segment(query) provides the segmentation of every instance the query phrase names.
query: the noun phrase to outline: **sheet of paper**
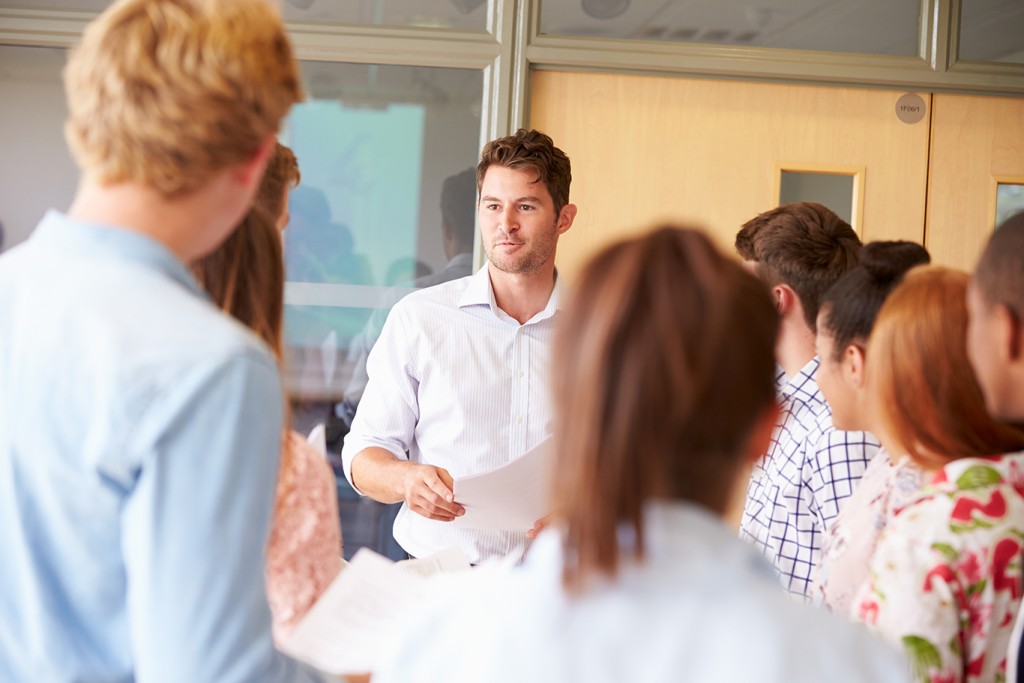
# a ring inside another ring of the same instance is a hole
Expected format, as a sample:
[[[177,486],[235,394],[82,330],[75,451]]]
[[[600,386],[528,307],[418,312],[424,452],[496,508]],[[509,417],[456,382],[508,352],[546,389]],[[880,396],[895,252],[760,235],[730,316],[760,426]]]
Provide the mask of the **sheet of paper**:
[[[401,561],[396,563],[398,567],[421,576],[427,577],[440,573],[468,570],[471,566],[465,552],[457,546],[453,546],[447,549],[426,557]]]
[[[284,652],[323,671],[334,674],[354,674],[372,671],[378,664],[386,646],[400,624],[428,594],[429,577],[441,573],[469,570],[470,565],[464,552],[459,547],[452,547],[428,557],[395,563],[365,548],[358,551],[350,563],[343,563],[343,569],[282,646]]]
[[[352,561],[327,589],[282,646],[282,651],[321,670],[332,674],[363,673],[374,670],[390,639],[410,608],[426,596],[427,579],[400,567],[389,560],[364,548],[357,552]]]
[[[550,437],[508,465],[486,473],[454,480],[454,495],[456,501],[465,507],[466,513],[452,522],[454,526],[470,528],[525,531],[531,529],[536,521],[550,514],[550,491],[552,456],[552,445]]]

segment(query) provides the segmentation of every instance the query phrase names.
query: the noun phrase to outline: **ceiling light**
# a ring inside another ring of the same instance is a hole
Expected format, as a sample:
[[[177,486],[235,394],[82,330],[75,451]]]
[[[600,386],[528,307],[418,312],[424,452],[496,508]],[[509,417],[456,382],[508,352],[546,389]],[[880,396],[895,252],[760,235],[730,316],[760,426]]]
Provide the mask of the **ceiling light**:
[[[581,6],[584,12],[589,16],[598,19],[612,19],[622,14],[631,5],[631,0],[581,0]]]

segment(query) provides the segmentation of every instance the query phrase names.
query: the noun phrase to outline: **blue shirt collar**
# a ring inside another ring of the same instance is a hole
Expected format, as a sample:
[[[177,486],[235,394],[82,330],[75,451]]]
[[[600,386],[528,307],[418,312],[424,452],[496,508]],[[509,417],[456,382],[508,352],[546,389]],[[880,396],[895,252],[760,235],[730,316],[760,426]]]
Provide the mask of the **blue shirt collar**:
[[[185,265],[165,246],[156,240],[126,228],[74,219],[57,210],[49,210],[33,232],[29,240],[59,248],[72,250],[84,258],[116,258],[120,260],[134,262],[145,268],[159,272],[178,283],[198,297],[209,298]]]

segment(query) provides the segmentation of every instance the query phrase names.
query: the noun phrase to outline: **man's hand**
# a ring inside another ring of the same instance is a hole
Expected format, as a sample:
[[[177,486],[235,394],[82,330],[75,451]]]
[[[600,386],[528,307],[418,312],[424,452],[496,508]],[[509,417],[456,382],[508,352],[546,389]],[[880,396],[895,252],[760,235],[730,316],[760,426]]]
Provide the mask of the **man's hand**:
[[[454,502],[453,487],[453,478],[445,469],[429,465],[416,464],[408,468],[403,479],[403,488],[405,501],[411,510],[429,519],[448,522],[465,513],[464,507]]]

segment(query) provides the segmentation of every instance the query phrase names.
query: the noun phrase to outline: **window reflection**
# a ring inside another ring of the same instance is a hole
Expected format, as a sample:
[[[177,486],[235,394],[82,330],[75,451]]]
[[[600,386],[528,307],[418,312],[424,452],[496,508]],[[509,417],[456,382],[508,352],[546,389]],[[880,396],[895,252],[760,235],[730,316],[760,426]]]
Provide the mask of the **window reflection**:
[[[285,339],[289,348],[287,382],[290,392],[301,401],[314,402],[328,410],[355,391],[348,388],[391,305],[405,293],[445,273],[453,252],[443,224],[441,203],[445,180],[475,165],[479,144],[482,72],[469,70],[305,62],[301,65],[310,100],[295,107],[281,136],[298,158],[303,182],[289,194],[290,223],[284,234],[288,280]],[[475,198],[472,189],[462,201],[472,217]],[[472,250],[472,232],[460,250]]]
[[[995,225],[1000,225],[1011,216],[1021,211],[1024,211],[1024,184],[1006,183],[998,183],[997,188],[996,215]]]

